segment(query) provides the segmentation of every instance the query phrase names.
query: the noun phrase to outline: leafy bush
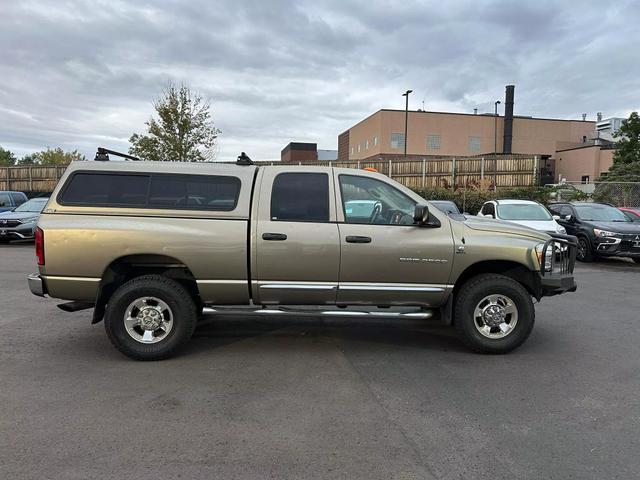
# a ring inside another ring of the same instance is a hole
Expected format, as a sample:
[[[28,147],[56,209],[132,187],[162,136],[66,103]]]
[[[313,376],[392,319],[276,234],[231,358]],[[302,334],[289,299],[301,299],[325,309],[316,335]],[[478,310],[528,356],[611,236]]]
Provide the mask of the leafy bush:
[[[449,200],[455,203],[461,211],[464,211],[476,215],[485,201],[500,199],[519,199],[536,201],[545,205],[557,199],[557,191],[562,189],[562,187],[525,187],[495,190],[477,189],[454,189],[437,188],[417,189],[414,191],[427,200]],[[576,190],[575,198],[571,200],[583,200],[582,195],[587,196],[580,191]],[[567,192],[562,191],[562,199],[566,200],[565,193]]]

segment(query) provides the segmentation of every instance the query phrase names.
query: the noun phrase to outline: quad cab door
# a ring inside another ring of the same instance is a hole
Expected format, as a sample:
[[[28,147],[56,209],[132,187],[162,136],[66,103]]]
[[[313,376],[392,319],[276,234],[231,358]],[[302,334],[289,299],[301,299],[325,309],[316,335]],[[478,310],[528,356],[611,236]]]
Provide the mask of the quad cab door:
[[[337,191],[338,219],[341,253],[338,296],[336,301],[340,304],[396,305],[439,305],[453,287],[447,284],[451,269],[454,248],[450,223],[446,216],[438,211],[430,212],[430,227],[415,225],[413,218],[415,206],[421,200],[414,194],[381,174],[364,172],[354,175],[353,171],[334,168],[334,179]]]
[[[253,302],[265,304],[304,305],[333,304],[336,300],[340,252],[340,243],[336,218],[335,194],[331,168],[305,167],[266,167],[260,169],[255,188],[252,215],[252,261],[251,268]]]

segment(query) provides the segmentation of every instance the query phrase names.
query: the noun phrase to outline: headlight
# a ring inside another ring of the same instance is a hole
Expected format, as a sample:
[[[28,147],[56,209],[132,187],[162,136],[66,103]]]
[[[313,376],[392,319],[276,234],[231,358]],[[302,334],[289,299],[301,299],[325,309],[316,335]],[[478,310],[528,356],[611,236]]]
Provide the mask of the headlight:
[[[552,245],[548,245],[546,251],[544,269],[542,265],[542,260],[544,244],[538,244],[535,249],[538,261],[540,268],[546,271],[552,271],[552,261],[553,249]]]
[[[564,234],[566,234],[566,230],[563,226],[559,225],[557,229],[557,233]]]
[[[37,222],[38,218],[37,216],[34,217],[26,218],[21,220],[21,223],[25,224]]]
[[[618,233],[602,230],[598,229],[594,228],[594,234],[598,237],[613,237],[619,234],[616,234]]]

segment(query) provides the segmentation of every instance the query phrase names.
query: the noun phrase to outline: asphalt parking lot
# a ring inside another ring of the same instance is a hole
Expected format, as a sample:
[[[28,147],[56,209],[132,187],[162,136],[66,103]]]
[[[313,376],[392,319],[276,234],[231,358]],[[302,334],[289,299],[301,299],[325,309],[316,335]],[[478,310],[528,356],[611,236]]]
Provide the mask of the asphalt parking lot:
[[[485,356],[468,353],[450,329],[417,321],[382,320],[208,318],[182,356],[164,362],[138,363],[126,359],[111,346],[101,325],[90,326],[90,310],[68,315],[55,307],[56,300],[36,298],[27,291],[25,275],[35,270],[32,244],[0,245],[0,479],[39,478],[213,478],[236,479],[293,478],[386,479],[473,478],[588,479],[637,478],[640,467],[640,266],[617,260],[576,267],[579,291],[542,301],[537,307],[537,324],[527,344],[507,356]]]

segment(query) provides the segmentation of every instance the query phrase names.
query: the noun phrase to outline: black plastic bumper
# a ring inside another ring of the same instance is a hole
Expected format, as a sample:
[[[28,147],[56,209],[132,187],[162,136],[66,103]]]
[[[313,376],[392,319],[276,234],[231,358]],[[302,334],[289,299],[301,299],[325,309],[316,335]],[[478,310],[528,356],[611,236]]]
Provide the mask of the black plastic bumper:
[[[551,296],[569,292],[575,292],[577,288],[577,285],[573,276],[553,276],[549,275],[541,278],[540,282],[541,292],[541,296]]]

